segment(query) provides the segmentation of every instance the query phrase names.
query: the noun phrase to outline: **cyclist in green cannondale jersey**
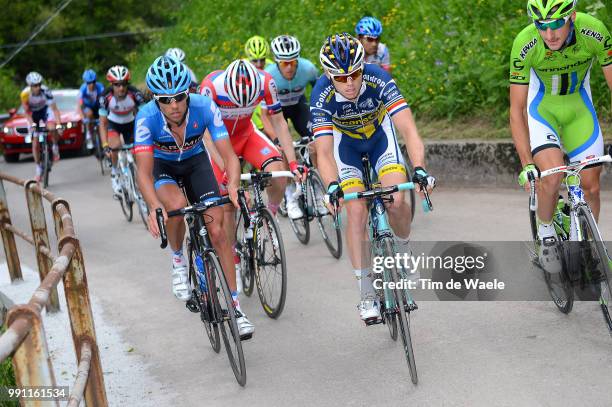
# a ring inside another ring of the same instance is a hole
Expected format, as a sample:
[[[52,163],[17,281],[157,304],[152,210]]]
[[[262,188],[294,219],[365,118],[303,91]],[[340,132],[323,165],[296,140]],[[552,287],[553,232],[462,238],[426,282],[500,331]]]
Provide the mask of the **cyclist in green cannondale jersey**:
[[[274,63],[275,62],[268,58],[270,49],[266,40],[262,36],[256,35],[249,38],[245,44],[245,49],[244,47],[246,58],[258,69],[263,70],[266,66]],[[258,130],[262,131],[272,140],[276,139],[273,127],[266,113],[262,111],[261,105],[258,105],[254,112],[251,119]]]
[[[519,33],[514,42],[510,63],[510,122],[512,134],[523,169],[519,176],[519,184],[526,187],[529,172],[537,178],[540,171],[563,165],[562,145],[571,161],[579,161],[603,154],[603,138],[592,100],[589,80],[591,67],[596,58],[602,67],[608,86],[612,91],[612,41],[608,30],[602,22],[589,15],[575,12],[577,0],[527,0],[528,13],[533,22]],[[557,237],[552,221],[562,174],[539,180],[537,215],[540,263],[549,272],[560,272],[561,265],[556,243]],[[594,167],[581,172],[582,185],[586,198],[597,219],[600,208],[600,181],[601,167]]]

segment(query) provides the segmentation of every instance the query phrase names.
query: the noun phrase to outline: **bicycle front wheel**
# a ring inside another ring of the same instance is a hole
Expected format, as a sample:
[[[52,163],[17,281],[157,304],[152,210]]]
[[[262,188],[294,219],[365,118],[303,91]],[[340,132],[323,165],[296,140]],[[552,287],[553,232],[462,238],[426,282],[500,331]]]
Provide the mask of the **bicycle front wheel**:
[[[136,170],[134,164],[130,164],[130,170],[132,179],[132,183],[135,200],[141,219],[146,229],[148,230],[148,214],[149,216],[148,208],[140,190],[139,191],[136,175]]]
[[[121,187],[121,194],[119,200],[124,215],[128,222],[131,222],[133,218],[133,202],[130,195],[129,187],[130,183],[126,176],[121,168],[119,170],[119,179]]]
[[[49,184],[49,175],[51,164],[51,156],[50,151],[51,147],[48,143],[41,144],[42,156],[41,158],[42,162],[42,170],[43,188],[47,188]]]
[[[240,277],[242,281],[242,286],[243,292],[248,298],[252,295],[255,285],[254,281],[253,248],[252,239],[246,239],[244,235],[245,231],[244,220],[241,211],[236,211],[236,250],[240,258]]]
[[[308,244],[310,237],[310,230],[308,216],[307,212],[308,208],[307,201],[307,197],[301,196],[298,199],[299,206],[302,211],[303,215],[301,218],[293,219],[289,217],[290,224],[293,231],[296,236],[300,242],[305,245]]]
[[[259,212],[258,222],[254,231],[255,263],[255,278],[261,303],[266,314],[271,318],[278,318],[283,310],[286,298],[287,282],[286,260],[281,232],[279,227],[270,211],[266,208],[262,208]]]
[[[404,352],[409,369],[412,382],[417,385],[418,378],[411,336],[410,325],[410,312],[409,310],[411,305],[408,300],[408,296],[404,289],[394,289],[393,292],[397,322],[402,340]],[[381,252],[385,259],[386,257],[395,258],[395,251],[393,247],[393,239],[384,237],[380,243]],[[393,282],[397,283],[401,281],[401,276],[399,270],[394,266],[388,270],[389,275]]]
[[[239,332],[236,319],[236,311],[234,307],[230,290],[216,254],[213,252],[208,252],[205,257],[205,267],[208,273],[210,283],[209,288],[212,294],[215,310],[216,318],[220,325],[222,337],[231,367],[238,383],[243,387],[246,383],[246,372],[245,361]]]
[[[333,215],[328,210],[324,204],[325,188],[322,179],[316,170],[309,170],[313,173],[309,177],[308,187],[313,201],[313,206],[319,229],[325,243],[330,253],[334,258],[339,259],[342,254],[342,244],[341,229],[336,223]]]
[[[587,259],[585,266],[585,273],[590,280],[597,288],[599,296],[599,304],[610,335],[612,335],[612,319],[610,314],[612,305],[612,289],[610,283],[611,276],[610,263],[608,253],[590,209],[585,206],[578,207],[578,215],[579,223],[583,232],[584,240],[587,243],[585,257]]]
[[[200,281],[200,277],[205,279],[205,272],[202,260],[195,252],[191,244],[188,245],[189,261],[189,273],[191,286],[193,287],[192,296],[192,300],[195,300],[198,305],[200,313],[200,318],[204,325],[206,334],[214,351],[219,354],[221,348],[221,344],[218,324],[214,317],[212,295],[209,294],[207,283],[206,281]],[[198,271],[203,274],[198,278]]]

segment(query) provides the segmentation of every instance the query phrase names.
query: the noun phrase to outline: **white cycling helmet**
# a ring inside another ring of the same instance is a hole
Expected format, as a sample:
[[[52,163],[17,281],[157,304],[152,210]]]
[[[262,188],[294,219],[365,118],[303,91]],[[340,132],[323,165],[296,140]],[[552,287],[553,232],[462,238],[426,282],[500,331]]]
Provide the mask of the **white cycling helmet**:
[[[111,83],[123,81],[130,81],[131,75],[127,67],[120,65],[115,65],[108,69],[106,76],[106,79]]]
[[[182,49],[178,48],[170,48],[166,51],[165,56],[172,57],[180,61],[180,62],[184,62],[186,55],[184,51]]]
[[[271,43],[271,48],[275,58],[275,60],[279,61],[284,60],[293,60],[298,58],[300,53],[301,47],[299,41],[295,37],[288,35],[281,35],[273,39]]]
[[[263,88],[263,83],[259,72],[256,67],[247,60],[243,59],[239,59],[232,62],[225,71],[225,77],[224,84],[230,100],[235,104],[241,107],[245,107],[252,106],[257,100]]]
[[[43,79],[42,74],[41,76],[38,72],[32,71],[26,77],[26,82],[28,86],[30,86],[42,83]]]

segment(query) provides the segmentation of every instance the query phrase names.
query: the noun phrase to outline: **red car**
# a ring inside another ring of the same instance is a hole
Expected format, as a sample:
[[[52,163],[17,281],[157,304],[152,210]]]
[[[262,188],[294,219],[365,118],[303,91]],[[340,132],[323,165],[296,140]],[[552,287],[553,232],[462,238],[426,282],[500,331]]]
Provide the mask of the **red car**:
[[[78,112],[77,107],[79,92],[77,89],[52,90],[56,104],[61,114],[61,122],[64,129],[60,133],[60,140],[59,144],[60,152],[69,151],[74,151],[84,155],[88,154],[84,137],[85,134],[81,116]],[[10,118],[0,126],[0,145],[2,145],[6,162],[18,162],[21,153],[30,154],[32,150],[31,143],[25,143],[25,137],[28,133],[28,124],[24,115],[23,106],[20,106],[19,110],[13,109],[9,112]]]

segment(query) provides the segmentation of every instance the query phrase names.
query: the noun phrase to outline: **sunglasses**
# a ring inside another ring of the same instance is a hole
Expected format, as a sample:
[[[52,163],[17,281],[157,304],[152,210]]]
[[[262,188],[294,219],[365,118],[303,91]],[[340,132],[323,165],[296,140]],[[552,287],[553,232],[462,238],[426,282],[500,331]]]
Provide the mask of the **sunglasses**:
[[[534,20],[534,23],[538,30],[543,31],[545,31],[550,28],[553,31],[561,28],[567,23],[571,16],[566,16],[566,17],[550,21],[542,21]]]
[[[278,61],[278,64],[283,67],[295,66],[299,63],[298,62],[297,60],[291,60],[287,61]]]
[[[116,87],[126,87],[128,86],[127,82],[115,82],[111,84],[113,85],[111,86]]]
[[[87,82],[88,85],[93,84],[97,83],[95,82],[97,81],[89,81],[91,82]]]
[[[262,59],[253,59],[250,61],[254,64],[258,65],[265,64],[265,58],[260,58]]]
[[[368,42],[373,42],[377,43],[380,42],[380,38],[379,37],[363,36],[362,37]]]
[[[178,103],[183,101],[184,100],[188,97],[188,91],[186,91],[173,95],[167,96],[153,95],[156,101],[157,101],[162,104],[171,104],[173,101]]]
[[[361,68],[347,75],[333,75],[331,76],[334,81],[341,83],[347,83],[349,77],[350,78],[354,81],[358,79],[362,76],[363,69]]]
[[[39,84],[33,84],[29,86],[31,87],[41,87],[41,83],[37,83]]]

